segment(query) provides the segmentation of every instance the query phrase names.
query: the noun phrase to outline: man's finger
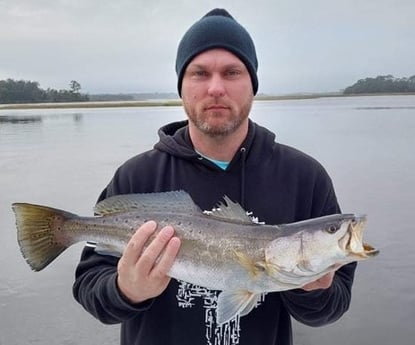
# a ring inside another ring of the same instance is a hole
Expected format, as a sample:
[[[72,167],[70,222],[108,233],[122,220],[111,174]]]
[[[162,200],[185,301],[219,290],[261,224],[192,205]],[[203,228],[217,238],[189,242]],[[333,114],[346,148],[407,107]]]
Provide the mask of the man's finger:
[[[333,281],[333,280],[335,273],[334,271],[331,271],[317,280],[313,282],[307,284],[302,287],[302,289],[306,291],[310,291],[318,289],[326,289],[330,287]]]
[[[180,248],[181,243],[180,239],[176,237],[172,237],[168,243],[157,264],[152,271],[152,275],[161,278],[168,274],[176,258]]]
[[[123,256],[123,260],[126,265],[135,265],[140,257],[144,249],[145,245],[151,236],[153,235],[157,228],[157,223],[153,221],[148,221],[141,226],[133,235],[127,245],[124,251]]]
[[[148,275],[153,268],[161,254],[164,250],[171,239],[174,235],[174,230],[171,226],[167,226],[160,230],[160,231],[157,235],[143,252],[138,262],[137,261],[138,268],[141,272]]]

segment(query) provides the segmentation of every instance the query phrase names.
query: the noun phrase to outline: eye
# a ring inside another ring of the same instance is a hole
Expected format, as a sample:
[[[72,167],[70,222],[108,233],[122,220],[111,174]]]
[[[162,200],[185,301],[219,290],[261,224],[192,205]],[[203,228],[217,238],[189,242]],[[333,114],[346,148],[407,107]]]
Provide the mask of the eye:
[[[225,72],[225,74],[227,78],[232,79],[239,77],[241,75],[241,71],[235,68],[231,69],[230,69]]]
[[[193,72],[194,76],[199,77],[203,77],[207,75],[207,72],[203,70],[197,70]]]
[[[232,69],[228,71],[228,75],[239,75],[240,73],[240,71],[235,69]]]
[[[205,69],[201,68],[190,67],[186,70],[186,74],[185,75],[192,79],[198,80],[199,79],[203,79],[207,77],[208,76],[208,72]]]
[[[335,224],[330,224],[326,229],[327,232],[331,234],[333,234],[337,232],[339,230],[340,226],[341,225]]]

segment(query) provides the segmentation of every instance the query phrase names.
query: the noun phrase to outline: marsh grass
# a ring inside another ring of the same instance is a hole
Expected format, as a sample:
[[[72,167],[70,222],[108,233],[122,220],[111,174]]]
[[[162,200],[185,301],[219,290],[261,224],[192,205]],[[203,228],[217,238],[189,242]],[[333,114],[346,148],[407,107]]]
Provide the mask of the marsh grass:
[[[3,109],[54,109],[87,108],[105,108],[128,107],[140,107],[163,106],[178,106],[182,104],[180,100],[154,100],[150,101],[116,101],[88,102],[79,102],[57,103],[36,103],[14,104],[8,104],[0,105],[0,110]]]
[[[181,106],[182,102],[181,99],[171,99],[165,100],[161,99],[161,100],[127,101],[103,101],[55,103],[36,103],[14,104],[0,104],[0,110],[5,109],[7,110],[12,109],[61,109],[84,108],[106,108],[129,107],[149,107],[172,106]],[[378,94],[373,93],[371,94],[351,94],[345,95],[341,93],[334,93],[297,94],[291,95],[282,95],[278,96],[274,95],[264,95],[264,94],[255,96],[255,100],[262,101],[294,100],[333,97],[348,97],[371,96],[376,96],[383,95],[381,96],[404,95],[414,95],[415,93],[400,93]]]

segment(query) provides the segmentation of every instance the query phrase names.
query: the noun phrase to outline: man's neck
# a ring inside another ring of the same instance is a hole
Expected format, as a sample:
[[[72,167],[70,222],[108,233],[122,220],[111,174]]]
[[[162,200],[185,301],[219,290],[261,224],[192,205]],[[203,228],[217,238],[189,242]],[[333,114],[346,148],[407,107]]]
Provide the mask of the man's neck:
[[[203,155],[212,159],[223,161],[231,161],[247,135],[248,129],[248,121],[240,126],[235,132],[228,135],[220,136],[209,136],[202,132],[189,122],[189,134],[196,152],[197,151]]]

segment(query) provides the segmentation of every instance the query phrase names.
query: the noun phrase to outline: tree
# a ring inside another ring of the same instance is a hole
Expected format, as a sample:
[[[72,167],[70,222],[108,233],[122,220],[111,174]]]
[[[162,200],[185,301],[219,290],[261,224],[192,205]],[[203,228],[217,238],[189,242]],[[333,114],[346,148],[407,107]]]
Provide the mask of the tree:
[[[72,80],[70,83],[70,90],[57,90],[49,88],[46,90],[41,89],[38,82],[8,79],[6,80],[0,80],[0,103],[29,103],[52,102],[71,102],[78,101],[76,102],[89,101],[89,96],[80,93],[81,85],[76,81]]]
[[[70,83],[70,92],[73,93],[79,93],[79,92],[81,89],[81,84],[74,80],[73,79]]]
[[[346,88],[343,93],[346,94],[376,93],[400,93],[415,92],[415,76],[408,78],[396,78],[391,75],[387,75],[383,76],[378,76],[375,78],[367,78],[358,80],[355,84]]]
[[[17,81],[12,79],[5,80],[0,80],[0,103],[26,103],[43,101],[46,99],[46,95],[45,91],[39,88],[39,82],[25,81],[21,80]]]

